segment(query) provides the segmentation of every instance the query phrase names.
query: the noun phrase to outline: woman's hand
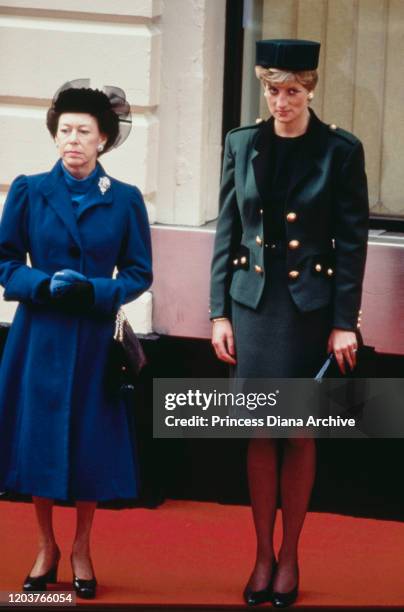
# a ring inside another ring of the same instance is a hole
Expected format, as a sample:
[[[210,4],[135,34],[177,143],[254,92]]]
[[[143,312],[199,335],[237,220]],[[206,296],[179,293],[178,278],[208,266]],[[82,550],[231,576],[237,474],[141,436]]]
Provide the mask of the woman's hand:
[[[340,370],[344,374],[346,373],[345,360],[352,371],[356,365],[356,354],[358,346],[356,332],[337,329],[333,329],[328,340],[327,351],[328,353],[333,352]]]
[[[232,326],[230,320],[226,319],[221,319],[213,322],[212,335],[212,339],[211,341],[217,357],[224,362],[234,365],[236,364],[235,353],[234,338]]]

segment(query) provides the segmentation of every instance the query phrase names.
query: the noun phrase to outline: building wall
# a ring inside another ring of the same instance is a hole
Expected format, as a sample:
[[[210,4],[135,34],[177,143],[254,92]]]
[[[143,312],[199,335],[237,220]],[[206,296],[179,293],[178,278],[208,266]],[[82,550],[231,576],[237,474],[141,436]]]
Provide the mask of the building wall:
[[[132,134],[122,147],[101,158],[107,172],[120,179],[137,185],[144,195],[151,223],[199,226],[216,216],[220,166],[222,94],[225,17],[225,0],[96,0],[7,0],[0,4],[0,139],[0,194],[2,202],[15,175],[46,171],[56,160],[55,147],[45,127],[45,115],[53,94],[62,83],[71,79],[91,77],[98,85],[118,85],[124,89],[131,104],[133,119]],[[148,293],[126,309],[137,331],[146,333],[152,330],[152,293]],[[1,303],[0,320],[11,320],[15,305]]]

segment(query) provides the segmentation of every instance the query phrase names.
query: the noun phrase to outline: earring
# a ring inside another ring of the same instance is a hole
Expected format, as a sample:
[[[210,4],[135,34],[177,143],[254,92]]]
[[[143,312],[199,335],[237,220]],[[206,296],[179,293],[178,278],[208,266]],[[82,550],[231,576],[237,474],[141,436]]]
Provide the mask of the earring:
[[[307,97],[309,101],[313,100],[314,96],[314,93],[313,92],[309,92]]]
[[[104,150],[104,146],[103,144],[99,144],[97,147],[97,151],[100,152],[102,152]]]

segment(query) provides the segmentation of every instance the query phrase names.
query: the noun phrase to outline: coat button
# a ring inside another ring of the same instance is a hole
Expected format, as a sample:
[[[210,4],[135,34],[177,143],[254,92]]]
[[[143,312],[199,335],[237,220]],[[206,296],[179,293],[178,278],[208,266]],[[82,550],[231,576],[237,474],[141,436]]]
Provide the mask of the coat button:
[[[332,276],[334,272],[332,268],[328,268],[327,270],[327,274],[328,276]]]
[[[257,265],[255,265],[254,268],[256,273],[259,274],[263,274],[263,268],[261,266]]]
[[[262,246],[263,242],[262,238],[260,236],[256,236],[256,241],[257,245]]]
[[[296,213],[292,211],[293,212],[289,212],[286,216],[286,220],[290,223],[291,223],[295,222],[297,218],[297,214]]]
[[[246,256],[242,256],[240,259],[240,263],[242,264],[246,264],[247,262],[247,258]]]
[[[264,209],[261,208],[259,211],[260,215],[263,215],[264,213]]]
[[[80,257],[81,253],[81,249],[79,247],[75,246],[71,246],[69,249],[69,254],[73,257]]]
[[[298,248],[299,248],[300,244],[301,243],[297,240],[293,240],[289,241],[288,245],[290,249],[294,250]]]
[[[334,124],[330,124],[330,128],[331,130],[335,130],[337,129],[337,125],[333,123]]]
[[[316,264],[315,267],[316,272],[321,272],[322,268],[321,264]]]
[[[233,265],[237,266],[239,262],[239,261],[237,258],[233,260]]]
[[[290,270],[288,274],[289,278],[293,279],[297,279],[300,273],[296,270]]]

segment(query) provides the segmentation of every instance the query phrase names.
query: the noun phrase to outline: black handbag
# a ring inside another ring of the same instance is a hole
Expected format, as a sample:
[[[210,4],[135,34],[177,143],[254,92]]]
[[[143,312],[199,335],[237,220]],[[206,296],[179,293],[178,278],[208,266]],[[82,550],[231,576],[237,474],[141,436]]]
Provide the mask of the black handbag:
[[[320,383],[324,380],[333,379],[346,384],[338,385],[329,391],[329,397],[333,406],[337,408],[337,414],[343,418],[355,418],[359,426],[362,422],[365,413],[366,403],[368,395],[368,388],[367,379],[378,377],[378,361],[377,354],[374,347],[364,345],[361,335],[358,335],[357,365],[354,370],[350,370],[348,364],[346,364],[346,375],[341,373],[333,353],[330,354],[315,377],[315,380]],[[324,407],[326,411],[324,416],[328,416],[329,404]]]
[[[332,352],[330,354],[315,377],[315,380],[319,381],[323,378],[348,378],[350,379],[378,377],[378,363],[377,354],[374,347],[368,346],[364,344],[361,334],[357,331],[358,345],[356,358],[357,364],[353,371],[350,370],[348,364],[346,364],[346,373],[344,376],[340,371],[338,365]]]
[[[147,360],[141,344],[138,338],[132,328],[123,310],[121,308],[116,315],[114,334],[112,340],[108,359],[106,377],[106,383],[108,392],[112,394],[118,393],[123,389],[133,389],[137,377],[142,369],[146,365]]]

